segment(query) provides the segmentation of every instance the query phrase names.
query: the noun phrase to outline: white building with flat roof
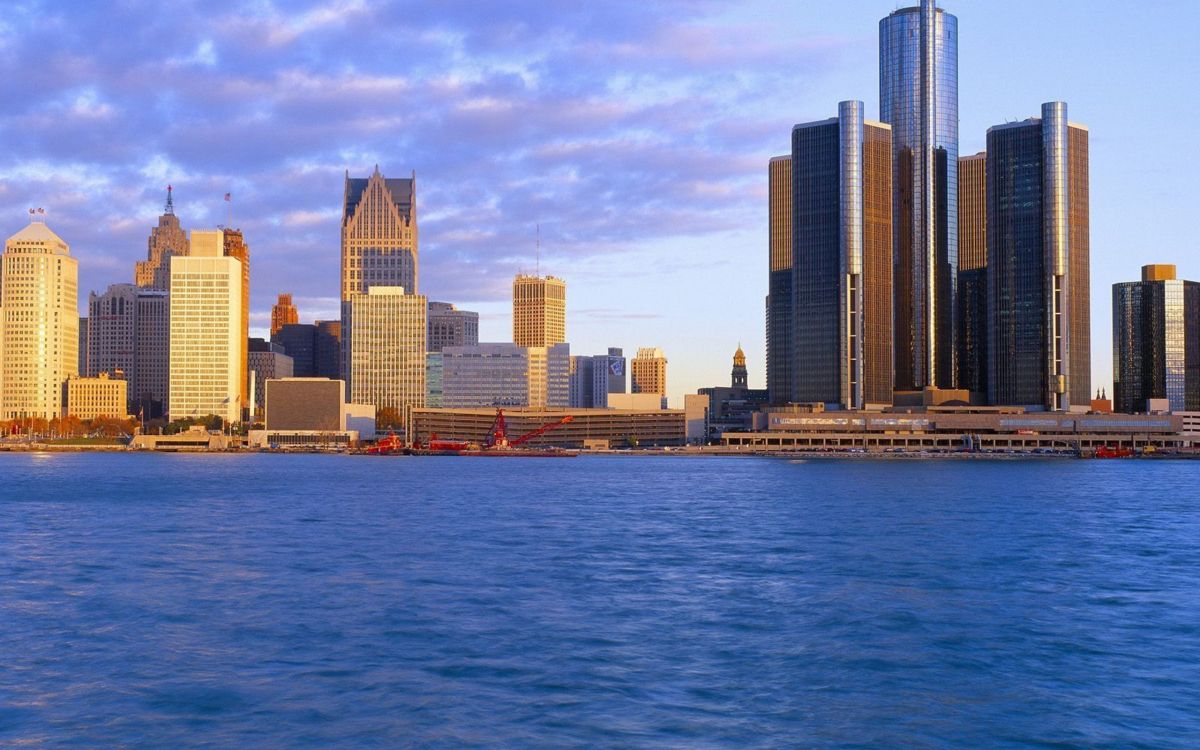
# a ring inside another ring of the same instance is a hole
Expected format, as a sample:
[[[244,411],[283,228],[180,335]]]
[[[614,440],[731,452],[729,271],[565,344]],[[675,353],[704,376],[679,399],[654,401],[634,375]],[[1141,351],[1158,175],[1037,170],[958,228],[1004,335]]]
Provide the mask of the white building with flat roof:
[[[171,419],[217,415],[228,421],[240,421],[242,407],[240,394],[247,375],[243,368],[242,348],[246,345],[242,327],[243,273],[240,260],[224,255],[224,234],[220,231],[194,230],[191,235],[190,255],[172,257],[170,265],[170,392],[169,415]]]

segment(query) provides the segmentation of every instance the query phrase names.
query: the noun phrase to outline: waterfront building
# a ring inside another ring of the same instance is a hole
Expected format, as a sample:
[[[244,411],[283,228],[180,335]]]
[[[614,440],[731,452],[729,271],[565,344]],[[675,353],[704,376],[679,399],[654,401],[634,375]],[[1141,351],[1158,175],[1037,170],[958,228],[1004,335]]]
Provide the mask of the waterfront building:
[[[171,257],[188,255],[188,239],[173,208],[172,186],[168,186],[166,204],[156,227],[152,228],[147,244],[147,260],[136,262],[135,267],[135,283],[138,287],[165,290],[169,289]]]
[[[247,374],[243,369],[243,352],[247,345],[243,332],[242,295],[243,270],[239,259],[225,255],[225,232],[196,230],[191,233],[189,255],[173,257],[170,263],[169,401],[168,410],[169,418],[201,418],[214,414],[229,422],[239,421],[242,409],[242,385],[247,382]]]
[[[565,342],[566,300],[566,282],[553,276],[531,276],[520,274],[515,277],[513,284],[513,342],[520,347],[546,347]]]
[[[958,387],[975,395],[976,400],[985,400],[987,392],[987,316],[986,152],[959,158],[959,209],[958,213],[959,251],[957,331],[956,337],[958,377]]]
[[[564,408],[570,406],[572,357],[569,343],[564,342],[546,348],[546,387],[545,406],[550,407],[559,407]]]
[[[768,166],[769,258],[768,293],[766,303],[767,388],[772,403],[785,403],[792,399],[792,368],[794,363],[792,318],[793,252],[792,218],[792,158],[790,154],[771,158]]]
[[[81,374],[92,378],[103,372],[111,373],[122,372],[125,378],[132,378],[136,369],[136,320],[138,287],[132,284],[113,284],[102,294],[90,293],[88,302],[87,351],[86,365]]]
[[[607,354],[586,356],[572,356],[569,367],[569,405],[573,408],[607,408],[609,394],[621,394],[626,392],[626,359],[621,348],[609,347]]]
[[[547,399],[547,349],[543,347],[523,347],[507,342],[447,347],[443,348],[443,405],[447,408],[492,407],[545,407]]]
[[[265,385],[264,430],[250,430],[247,442],[254,447],[272,447],[286,449],[345,449],[357,441],[375,439],[375,408],[370,405],[347,403],[345,399],[346,384],[339,379],[291,377],[267,380]]]
[[[109,373],[103,372],[94,377],[72,376],[66,381],[66,400],[62,416],[71,415],[81,420],[91,420],[103,416],[121,419],[128,415],[128,404],[127,381],[119,377],[111,377]]]
[[[272,309],[271,318],[270,335],[273,336],[285,325],[290,324],[295,324],[299,322],[298,310],[293,303],[293,299],[291,294],[280,293],[277,297],[277,301]]]
[[[424,406],[426,391],[426,353],[425,349],[427,300],[423,295],[408,294],[403,287],[373,285],[364,293],[354,292],[343,306],[343,324],[347,334],[343,342],[348,398],[350,402],[373,405],[378,409],[394,409],[404,420],[412,408]]]
[[[350,178],[346,171],[341,232],[341,300],[348,303],[354,294],[366,294],[373,285],[403,288],[411,295],[418,291],[418,229],[415,193],[415,172],[410,178],[394,179],[384,178],[377,165],[369,178]]]
[[[250,264],[249,249],[240,230],[225,228],[223,232],[223,250],[225,256],[237,259],[241,265],[242,276],[241,322],[241,371],[248,376],[249,371],[248,354],[250,296]],[[250,406],[248,379],[242,382],[239,394],[240,402],[244,407]]]
[[[866,120],[862,102],[841,102],[837,118],[797,125],[793,130],[793,328],[792,401],[836,404],[844,408],[862,408],[868,404],[891,404],[893,391],[892,286],[891,133],[887,125]]]
[[[734,354],[729,387],[719,386],[699,389],[696,395],[703,397],[703,419],[704,429],[701,436],[706,440],[719,437],[727,431],[748,431],[754,428],[754,415],[769,402],[769,390],[748,388],[748,371],[744,352],[740,345]],[[685,398],[685,409],[689,408]],[[693,408],[699,402],[693,402]],[[690,438],[696,437],[693,433]]]
[[[657,394],[665,406],[667,398],[667,359],[660,348],[639,348],[636,355],[630,363],[631,385],[631,393],[638,394],[644,393]]]
[[[256,410],[263,410],[265,399],[265,382],[269,380],[293,377],[293,364],[291,358],[286,355],[282,346],[259,338],[250,338],[248,343],[249,347],[248,362],[253,384],[251,400]]]
[[[1143,265],[1141,281],[1113,284],[1113,343],[1114,409],[1119,412],[1132,413],[1149,411],[1148,402],[1153,399],[1166,399],[1172,412],[1200,411],[1200,283],[1176,279],[1175,265]]]
[[[0,420],[31,418],[53,419],[62,413],[64,384],[68,378],[78,374],[79,357],[78,272],[76,259],[70,256],[68,245],[39,218],[34,218],[28,225],[7,239],[0,262]]]
[[[1052,411],[1088,406],[1091,398],[1090,368],[1088,132],[1085,127],[1068,122],[1065,102],[1044,103],[1041,117],[992,127],[987,132],[987,191],[989,402],[995,405],[1041,406]]]
[[[542,409],[511,407],[504,409],[508,435],[511,440],[569,416],[571,421],[528,441],[525,445],[532,448],[555,446],[567,448],[608,448],[678,446],[686,444],[686,417],[683,409]],[[496,408],[488,406],[471,408],[414,409],[413,414],[413,434],[418,441],[427,442],[431,435],[483,444],[495,420]]]
[[[428,320],[428,340],[427,347],[429,352],[441,352],[445,346],[469,346],[479,343],[479,315],[475,312],[457,309],[452,303],[431,301],[429,305]]]
[[[170,304],[169,289],[145,288],[138,287],[136,298],[134,345],[135,361],[132,373],[127,373],[129,395],[135,405],[133,412],[147,419],[160,417],[167,412],[170,380]]]
[[[898,9],[880,21],[880,119],[891,126],[893,190],[892,223],[894,258],[894,374],[896,390],[955,387],[955,323],[958,258],[958,160],[957,17],[936,7],[935,0],[921,0],[919,7]]]

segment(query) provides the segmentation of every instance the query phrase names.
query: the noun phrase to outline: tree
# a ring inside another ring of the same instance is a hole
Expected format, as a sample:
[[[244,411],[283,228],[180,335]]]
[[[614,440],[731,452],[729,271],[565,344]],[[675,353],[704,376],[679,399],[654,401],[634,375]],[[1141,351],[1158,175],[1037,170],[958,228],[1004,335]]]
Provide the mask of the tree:
[[[377,411],[376,418],[376,430],[383,430],[403,428],[403,420],[401,415],[398,410],[392,407],[383,407]]]

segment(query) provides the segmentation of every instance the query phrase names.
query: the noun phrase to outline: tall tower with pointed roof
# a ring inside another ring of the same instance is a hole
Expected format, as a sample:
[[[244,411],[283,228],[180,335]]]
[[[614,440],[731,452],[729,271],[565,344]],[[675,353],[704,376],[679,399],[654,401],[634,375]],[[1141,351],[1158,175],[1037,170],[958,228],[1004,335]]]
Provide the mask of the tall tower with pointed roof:
[[[27,418],[51,419],[61,415],[63,408],[63,385],[69,377],[78,374],[79,320],[78,312],[77,261],[69,255],[69,246],[40,220],[36,219],[7,240],[0,261],[0,420]]]
[[[418,236],[415,194],[415,171],[410,178],[389,179],[384,177],[377,166],[369,178],[352,178],[346,172],[341,237],[341,299],[346,303],[355,294],[365,294],[373,286],[403,287],[407,294],[417,294],[418,266]]]
[[[734,388],[748,388],[748,374],[745,355],[739,343],[739,345],[733,357],[733,365],[731,377],[731,386]]]
[[[147,260],[137,262],[135,266],[135,284],[139,287],[160,290],[168,290],[170,281],[169,260],[172,256],[188,254],[188,240],[178,218],[174,213],[172,186],[168,185],[164,214],[159,217],[158,225],[152,229],[147,245]]]

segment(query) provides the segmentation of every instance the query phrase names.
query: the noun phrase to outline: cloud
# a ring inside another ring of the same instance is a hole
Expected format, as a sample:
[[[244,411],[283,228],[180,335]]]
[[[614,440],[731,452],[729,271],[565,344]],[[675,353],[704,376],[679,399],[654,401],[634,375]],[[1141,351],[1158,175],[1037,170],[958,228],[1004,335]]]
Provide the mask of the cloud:
[[[359,0],[290,3],[181,0],[166,6],[77,2],[14,10],[0,30],[0,57],[21,74],[0,79],[0,207],[15,232],[28,206],[47,206],[53,225],[81,260],[81,291],[129,280],[171,183],[177,212],[186,228],[212,227],[233,218],[251,244],[253,305],[260,316],[284,290],[329,316],[336,311],[343,174],[364,175],[377,163],[389,177],[417,171],[422,290],[445,300],[507,299],[513,272],[533,267],[533,227],[540,223],[544,271],[586,274],[591,260],[653,253],[656,241],[720,236],[732,226],[761,220],[766,158],[787,143],[777,127],[781,83],[798,74],[818,76],[848,44],[844,39],[796,38],[795,31],[730,18],[724,2],[614,0],[600,5],[519,0],[370,3]],[[582,312],[595,317],[644,315],[615,309]],[[236,196],[231,207],[220,199],[229,190]]]

